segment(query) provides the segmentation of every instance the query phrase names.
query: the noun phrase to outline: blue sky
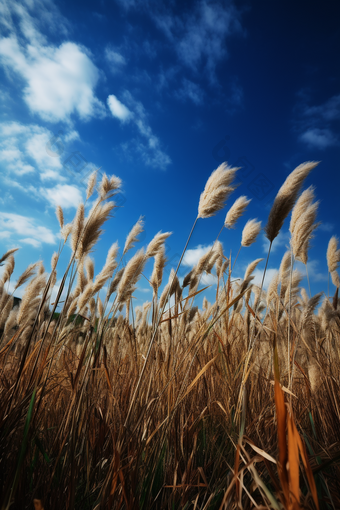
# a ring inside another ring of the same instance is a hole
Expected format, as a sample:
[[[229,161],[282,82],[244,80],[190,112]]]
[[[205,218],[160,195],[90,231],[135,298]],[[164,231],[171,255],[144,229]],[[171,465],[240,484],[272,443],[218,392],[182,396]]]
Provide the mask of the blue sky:
[[[123,178],[123,189],[115,215],[106,225],[105,232],[94,254],[97,272],[102,268],[109,246],[116,240],[123,246],[127,234],[140,215],[144,215],[145,231],[139,244],[146,244],[159,230],[174,232],[167,242],[169,268],[175,266],[196,216],[199,197],[210,174],[223,160],[240,167],[237,180],[239,187],[229,200],[226,209],[213,218],[199,221],[191,240],[183,271],[187,272],[200,254],[213,243],[222,225],[228,208],[240,194],[253,199],[235,231],[224,230],[220,238],[227,254],[238,252],[242,229],[248,219],[257,218],[265,224],[273,198],[288,174],[299,164],[307,160],[319,160],[320,164],[309,177],[304,186],[315,185],[321,223],[309,253],[312,293],[327,289],[326,247],[330,237],[339,234],[338,205],[340,138],[340,70],[337,62],[340,45],[340,4],[332,1],[319,2],[301,1],[253,2],[118,0],[92,1],[0,0],[0,134],[0,167],[1,177],[0,214],[0,252],[17,246],[15,277],[30,263],[40,259],[50,271],[50,260],[59,243],[55,206],[59,203],[64,209],[66,221],[73,219],[79,201],[84,198],[86,177],[95,167]],[[256,244],[241,251],[234,274],[242,277],[248,261],[265,256],[266,243],[262,234]],[[287,221],[273,249],[269,265],[269,277],[275,273],[289,240]],[[136,296],[139,302],[152,298],[146,280],[142,279]],[[70,255],[65,251],[61,269]],[[152,272],[151,264],[146,267],[146,277]],[[260,278],[263,262],[256,275]]]

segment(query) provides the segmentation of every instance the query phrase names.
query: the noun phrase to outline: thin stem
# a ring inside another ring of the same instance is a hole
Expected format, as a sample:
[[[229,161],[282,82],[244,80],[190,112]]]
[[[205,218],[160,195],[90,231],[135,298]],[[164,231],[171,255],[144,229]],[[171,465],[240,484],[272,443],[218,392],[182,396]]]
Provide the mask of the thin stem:
[[[241,244],[240,247],[238,251],[233,264],[231,269],[230,274],[231,275],[235,265],[238,257],[240,253],[242,246]]]
[[[330,296],[330,272],[328,272],[328,300]]]
[[[254,347],[257,336],[256,335],[253,341],[253,334],[255,330],[257,317],[257,312],[259,304],[261,300],[262,291],[263,287],[270,254],[272,245],[272,241],[271,240],[269,247],[262,279],[260,291],[260,297],[257,304],[256,303],[255,314],[252,330],[248,347],[247,354],[244,365],[240,391],[239,396],[237,408],[237,414],[240,409],[240,404],[244,399],[245,383],[244,379],[250,359],[252,350]]]
[[[288,318],[288,333],[287,338],[288,336],[288,349],[287,356],[288,376],[288,380],[290,383],[290,328],[291,308],[291,294],[292,280],[293,266],[294,264],[293,251],[291,246],[291,257],[290,272],[289,293],[289,297]]]
[[[150,355],[153,344],[156,337],[158,327],[165,308],[169,297],[173,281],[176,276],[188,245],[192,235],[198,219],[198,217],[196,217],[183,251],[175,272],[173,280],[169,286],[169,288],[162,310],[160,310],[158,319],[155,326],[148,348],[143,367],[140,374],[138,381],[131,400],[125,422],[123,427],[127,427],[133,405],[135,400],[146,368]]]
[[[310,281],[308,271],[307,263],[305,264],[306,270],[306,275],[308,284],[309,292],[309,297],[311,298],[312,296],[311,292]]]

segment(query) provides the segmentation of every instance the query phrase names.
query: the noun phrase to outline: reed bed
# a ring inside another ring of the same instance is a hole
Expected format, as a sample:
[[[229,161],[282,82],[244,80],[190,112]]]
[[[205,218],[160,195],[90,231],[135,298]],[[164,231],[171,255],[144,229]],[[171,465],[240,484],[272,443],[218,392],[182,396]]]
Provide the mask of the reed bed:
[[[336,236],[331,238],[326,255],[334,294],[312,296],[300,286],[301,276],[294,267],[295,259],[307,265],[309,243],[315,229],[317,209],[313,187],[300,194],[305,178],[318,163],[308,162],[295,169],[278,192],[265,231],[271,246],[290,212],[291,249],[283,254],[279,272],[266,289],[253,283],[253,273],[261,259],[250,262],[242,281],[233,282],[234,262],[228,259],[218,239],[181,283],[174,268],[165,282],[165,241],[171,234],[159,232],[149,244],[128,257],[145,225],[141,217],[128,235],[121,255],[115,242],[109,250],[104,267],[96,274],[91,254],[106,222],[115,210],[114,197],[121,185],[120,178],[104,176],[98,187],[98,197],[85,217],[87,201],[92,198],[96,185],[96,173],[89,180],[86,202],[80,205],[73,221],[65,226],[62,208],[56,208],[63,241],[51,261],[51,272],[40,263],[30,265],[14,285],[14,291],[26,284],[20,307],[13,307],[13,295],[8,290],[15,264],[15,249],[4,254],[0,261],[4,265],[0,287],[0,510],[38,508],[53,509],[304,509],[340,509],[340,343],[340,306],[338,298],[340,252]],[[197,221],[205,221],[221,209],[235,188],[236,169],[223,164],[211,175],[198,203],[198,214],[185,247],[182,258]],[[152,300],[136,311],[133,306],[133,294],[149,259],[154,260],[151,279]],[[201,291],[200,282],[203,274],[216,274],[217,288],[214,304],[204,299],[200,309],[195,304]],[[249,203],[248,197],[240,197],[229,210],[222,228],[233,228]],[[256,241],[262,224],[250,218],[243,229],[241,244],[243,250]],[[53,304],[50,295],[57,279],[59,261],[68,253],[64,248],[67,242],[73,250]],[[98,297],[104,286],[108,289],[104,299]]]

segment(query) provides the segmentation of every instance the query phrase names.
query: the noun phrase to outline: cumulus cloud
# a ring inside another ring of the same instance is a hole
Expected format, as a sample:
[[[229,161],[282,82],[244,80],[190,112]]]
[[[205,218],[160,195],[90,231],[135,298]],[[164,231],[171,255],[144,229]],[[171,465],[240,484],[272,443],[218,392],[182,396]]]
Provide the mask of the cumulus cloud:
[[[47,129],[37,125],[33,124],[24,125],[16,122],[5,122],[0,124],[0,133],[1,137],[0,148],[0,161],[3,161],[4,167],[9,175],[13,175],[22,176],[26,174],[33,174],[37,172],[42,180],[65,180],[61,173],[62,169],[62,164],[59,157],[60,150],[64,150],[61,138],[56,138],[52,132]],[[68,136],[75,137],[75,131],[70,132],[65,134]]]
[[[105,105],[95,96],[95,89],[99,79],[99,71],[92,61],[88,51],[83,46],[70,42],[64,42],[58,46],[48,44],[44,35],[40,32],[36,18],[32,17],[25,6],[13,1],[6,4],[8,15],[7,27],[8,36],[0,38],[0,62],[8,72],[14,73],[21,78],[24,85],[22,90],[23,98],[32,113],[38,114],[42,119],[52,122],[64,121],[69,122],[73,114],[77,114],[83,121],[95,116],[103,117],[106,113]],[[14,24],[12,13],[19,14],[19,23]]]
[[[56,237],[50,229],[39,224],[38,220],[27,216],[11,213],[0,212],[0,230],[10,233],[5,237],[11,239],[16,238],[15,240],[20,242],[20,241],[31,244],[33,246],[39,246],[43,243],[48,244],[56,244]]]
[[[107,99],[107,103],[111,112],[114,117],[116,117],[123,122],[124,122],[130,119],[132,115],[130,111],[124,104],[119,101],[115,95],[111,94],[112,95],[109,95]]]
[[[52,188],[39,188],[39,193],[47,199],[51,205],[55,206],[59,205],[65,209],[73,208],[77,208],[79,204],[82,200],[82,196],[80,190],[75,186],[64,184],[59,184]]]
[[[4,184],[23,193],[39,201],[45,201],[48,206],[54,207],[58,204],[65,208],[76,208],[83,197],[80,190],[81,185],[86,189],[88,175],[93,171],[95,165],[86,161],[80,153],[76,151],[70,152],[68,148],[68,141],[78,140],[79,136],[75,130],[66,130],[54,134],[47,129],[34,124],[25,125],[14,122],[0,123],[0,161],[3,167],[3,173],[2,180]],[[66,184],[72,178],[74,184]],[[52,182],[58,181],[57,186]],[[8,196],[8,200],[12,197]]]
[[[278,272],[278,269],[274,268],[267,268],[264,282],[263,287],[266,290],[270,282],[274,276],[276,276]],[[263,271],[263,269],[256,268],[252,274],[254,277],[254,281],[253,279],[252,283],[260,287],[262,282],[264,269]]]
[[[182,265],[187,266],[192,268],[193,267],[197,264],[200,258],[209,251],[211,250],[212,246],[213,245],[203,245],[199,244],[196,248],[187,250],[183,258]]]

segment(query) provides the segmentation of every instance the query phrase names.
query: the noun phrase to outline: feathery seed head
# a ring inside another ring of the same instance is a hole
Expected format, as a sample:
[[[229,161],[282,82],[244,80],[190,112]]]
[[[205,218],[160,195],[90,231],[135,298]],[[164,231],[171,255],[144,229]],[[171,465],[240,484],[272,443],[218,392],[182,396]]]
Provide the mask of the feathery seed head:
[[[200,197],[198,212],[198,218],[207,218],[214,215],[223,208],[227,199],[235,188],[232,184],[236,171],[240,168],[232,168],[227,165],[227,163],[222,163],[210,176]]]
[[[295,205],[292,212],[290,226],[289,231],[293,234],[297,222],[301,216],[305,211],[307,207],[311,205],[315,196],[314,194],[315,188],[311,186],[305,190],[300,196]]]
[[[90,256],[87,256],[85,259],[85,267],[88,281],[93,281],[94,275],[94,262]]]
[[[332,236],[329,242],[327,250],[327,259],[328,271],[331,273],[336,270],[337,270],[339,262],[340,262],[340,250],[338,250],[338,239],[336,236]]]
[[[86,196],[87,201],[91,196],[92,196],[94,188],[96,184],[97,178],[97,174],[98,170],[95,170],[90,176],[88,182]]]
[[[331,272],[331,277],[333,285],[338,288],[340,287],[340,280],[339,275],[337,270],[335,270]]]
[[[18,248],[14,248],[9,250],[0,258],[0,264],[6,260],[9,256],[18,250]]]
[[[242,235],[241,245],[245,247],[248,247],[255,242],[257,237],[261,230],[261,222],[257,222],[256,219],[252,219],[247,222],[243,230]]]
[[[166,263],[165,250],[164,245],[161,245],[161,246],[155,255],[155,258],[153,270],[150,280],[150,284],[151,284],[153,288],[155,293],[156,293],[162,282],[163,271]]]
[[[247,197],[246,196],[242,196],[237,199],[229,210],[226,216],[224,226],[225,224],[225,227],[230,229],[234,227],[237,221],[241,216],[244,212],[249,203],[250,203],[251,199],[247,199]]]
[[[126,266],[118,287],[118,291],[117,292],[118,296],[118,300],[121,301],[124,294],[129,293],[131,288],[135,286],[140,277],[145,265],[147,259],[146,258],[145,253],[143,249],[141,249],[130,259]]]
[[[60,228],[63,229],[64,225],[64,218],[63,211],[60,205],[59,204],[56,208],[56,214],[59,224],[60,224]]]
[[[78,249],[77,251],[79,241],[81,237],[83,231],[84,223],[84,205],[82,202],[78,207],[76,215],[73,221],[72,233],[71,242],[71,248],[73,252],[79,251]]]
[[[247,280],[248,277],[252,275],[253,271],[255,270],[257,266],[263,259],[264,258],[260,258],[253,261],[247,266],[244,276],[244,280]]]
[[[123,253],[123,255],[125,255],[127,251],[133,247],[134,247],[134,243],[139,241],[138,236],[139,234],[143,232],[144,228],[144,223],[142,215],[137,222],[133,227],[127,237],[124,248]]]
[[[265,230],[266,236],[271,243],[277,236],[283,225],[284,221],[295,204],[299,192],[305,179],[314,167],[318,166],[318,162],[306,162],[306,163],[299,165],[287,178],[277,194],[270,212]]]
[[[295,224],[294,229],[291,240],[292,249],[295,258],[299,260],[305,260],[307,263],[309,242],[312,236],[313,231],[317,228],[318,224],[315,223],[318,205],[319,201],[305,207],[304,213],[302,210],[300,216],[297,220]]]
[[[164,244],[165,240],[172,234],[172,232],[168,232],[162,233],[160,230],[151,241],[148,246],[146,252],[146,256],[149,257],[153,257],[157,254],[160,249]]]

